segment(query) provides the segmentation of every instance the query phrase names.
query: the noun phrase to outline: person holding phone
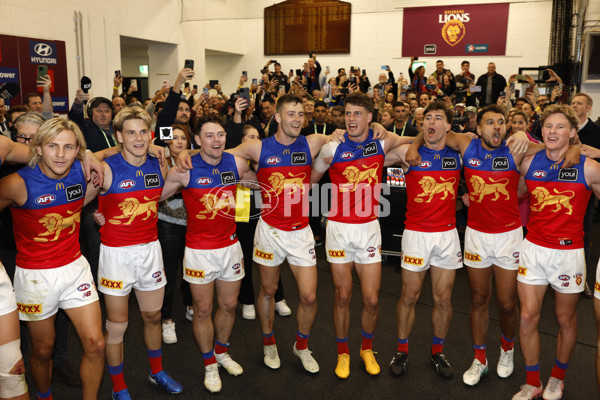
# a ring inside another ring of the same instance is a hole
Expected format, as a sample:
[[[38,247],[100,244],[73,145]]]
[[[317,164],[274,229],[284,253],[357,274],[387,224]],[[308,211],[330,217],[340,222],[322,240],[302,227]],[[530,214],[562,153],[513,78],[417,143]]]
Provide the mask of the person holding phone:
[[[310,94],[315,89],[320,89],[319,77],[321,73],[322,68],[320,64],[316,58],[316,53],[312,52],[312,56],[308,60],[302,73],[306,79],[307,83],[307,89]]]
[[[475,86],[479,86],[482,90],[477,95],[481,107],[491,104],[495,104],[499,96],[500,92],[504,90],[507,84],[506,79],[501,75],[496,72],[496,66],[494,62],[489,62],[487,69],[487,73],[479,77]]]
[[[421,65],[417,67],[414,72],[412,67],[415,61],[419,58],[412,56],[410,62],[408,70],[411,83],[411,85],[416,91],[418,95],[426,91],[427,78],[425,76],[425,67]]]

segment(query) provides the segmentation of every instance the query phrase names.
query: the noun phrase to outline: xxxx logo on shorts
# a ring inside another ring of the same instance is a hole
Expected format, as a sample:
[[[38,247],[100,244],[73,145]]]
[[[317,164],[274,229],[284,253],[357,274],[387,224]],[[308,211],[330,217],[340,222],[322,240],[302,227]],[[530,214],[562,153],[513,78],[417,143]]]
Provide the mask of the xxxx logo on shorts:
[[[600,282],[596,282],[594,287],[595,291],[600,292]]]
[[[470,253],[465,251],[464,255],[466,260],[476,262],[480,262],[481,260],[481,256],[477,254]]]
[[[345,256],[345,250],[329,250],[328,253],[330,257],[335,258],[344,258]]]
[[[527,269],[528,268],[524,267],[519,266],[518,269],[518,274],[524,276],[528,275],[527,274]]]
[[[203,270],[194,270],[187,268],[185,268],[185,275],[190,277],[197,278],[205,278],[205,271]]]
[[[101,286],[111,289],[123,289],[123,281],[115,281],[104,278],[101,278]]]
[[[41,314],[42,312],[42,305],[40,304],[29,304],[17,303],[18,307],[18,312],[24,314]]]
[[[403,259],[404,263],[417,266],[423,266],[423,258],[412,257],[405,255],[404,254]]]
[[[257,249],[256,249],[254,253],[254,255],[258,258],[260,258],[266,260],[273,260],[273,253],[269,253],[261,251]]]

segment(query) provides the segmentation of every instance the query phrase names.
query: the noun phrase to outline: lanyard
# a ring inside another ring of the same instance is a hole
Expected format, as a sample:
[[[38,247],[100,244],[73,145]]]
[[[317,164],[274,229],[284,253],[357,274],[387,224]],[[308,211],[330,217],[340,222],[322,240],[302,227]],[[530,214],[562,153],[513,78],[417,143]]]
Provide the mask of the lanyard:
[[[109,148],[113,147],[110,142],[104,130],[98,127],[99,129],[102,133],[104,137],[108,147]]]
[[[404,136],[405,129],[407,124],[407,123],[406,121],[404,125],[401,133],[400,136]],[[396,126],[394,123],[393,129],[393,133],[396,133]]]
[[[314,132],[315,134],[319,133],[317,129],[317,125],[318,124],[314,123]],[[325,134],[326,132],[326,124],[324,124],[324,125],[323,133],[321,134]]]

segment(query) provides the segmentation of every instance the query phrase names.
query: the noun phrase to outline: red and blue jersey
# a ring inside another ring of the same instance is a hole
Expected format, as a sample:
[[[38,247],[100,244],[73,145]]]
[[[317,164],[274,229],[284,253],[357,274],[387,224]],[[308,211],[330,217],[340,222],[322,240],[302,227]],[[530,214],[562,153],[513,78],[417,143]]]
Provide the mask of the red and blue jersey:
[[[381,178],[383,174],[383,166],[385,154],[380,140],[373,140],[373,133],[370,129],[367,138],[364,142],[355,142],[349,139],[347,132],[344,136],[345,141],[336,145],[329,144],[336,147],[329,171],[330,180],[333,185],[332,202],[332,207],[329,213],[328,219],[339,222],[348,223],[365,223],[376,219],[378,215],[379,201],[381,190]]]
[[[418,167],[410,167],[406,174],[407,209],[405,227],[411,230],[426,232],[441,232],[453,229],[455,225],[456,199],[460,176],[461,164],[460,155],[455,151],[447,147],[437,151],[423,146],[418,149],[422,161]]]
[[[508,147],[504,142],[499,148],[490,151],[481,146],[481,139],[473,139],[464,154],[464,171],[469,194],[470,204],[468,212],[468,225],[475,230],[486,233],[499,233],[517,229],[521,224],[521,218],[518,206],[518,186],[520,175],[516,165]]]
[[[216,249],[229,246],[237,242],[235,216],[235,200],[237,183],[239,179],[239,174],[234,155],[224,152],[221,161],[216,165],[212,165],[205,162],[200,154],[196,154],[191,158],[192,166],[189,183],[182,192],[183,198],[187,212],[186,246],[195,249]]]
[[[13,219],[13,227],[17,249],[16,263],[19,267],[27,269],[45,269],[56,268],[69,264],[81,256],[79,240],[80,212],[84,202],[86,187],[86,180],[80,161],[75,161],[67,175],[61,179],[52,179],[45,175],[37,164],[32,168],[27,166],[16,172],[25,182],[27,193],[27,201],[21,206],[10,207]]]
[[[121,247],[157,241],[157,215],[158,204],[164,183],[158,159],[148,156],[144,164],[138,167],[130,164],[123,157],[121,152],[105,159],[112,172],[112,182],[110,188],[103,194],[99,195],[99,211],[104,215],[106,223],[100,229],[102,243],[107,246],[114,247]]]
[[[305,136],[300,136],[290,145],[284,145],[276,141],[275,136],[263,139],[257,174],[257,178],[260,185],[263,203],[260,217],[268,224],[278,229],[288,231],[305,228],[308,224],[308,196],[311,172],[312,158],[309,146]]]
[[[531,242],[540,246],[557,249],[575,249],[583,247],[583,222],[591,192],[586,182],[584,172],[585,156],[581,156],[579,163],[570,168],[562,169],[546,156],[544,149],[534,155],[525,178],[530,196],[530,214],[527,226],[527,239]]]

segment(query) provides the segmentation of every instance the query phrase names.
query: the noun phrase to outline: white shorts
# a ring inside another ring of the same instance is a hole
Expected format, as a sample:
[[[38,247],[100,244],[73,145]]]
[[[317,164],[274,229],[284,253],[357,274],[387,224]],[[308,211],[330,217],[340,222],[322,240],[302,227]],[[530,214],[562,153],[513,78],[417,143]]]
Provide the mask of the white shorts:
[[[16,267],[14,285],[20,320],[25,321],[36,321],[48,318],[57,313],[59,308],[65,309],[81,307],[98,301],[98,295],[88,261],[81,255],[78,259],[64,266],[50,269],[27,269]]]
[[[229,246],[218,249],[204,250],[185,247],[185,252],[183,264],[183,279],[192,284],[204,284],[209,283],[217,279],[229,282],[241,280],[245,275],[243,253],[240,243],[237,242]]]
[[[519,260],[520,250],[523,240],[523,232],[521,227],[508,232],[498,233],[486,233],[478,231],[467,226],[465,233],[464,248],[464,264],[473,268],[486,268],[495,265],[504,269],[511,270],[517,270],[519,265]]]
[[[150,291],[160,289],[166,285],[166,279],[163,264],[162,253],[159,240],[153,242],[123,247],[112,247],[101,244],[100,248],[98,278],[99,282],[99,291],[106,294],[117,296],[124,296],[129,294],[132,289],[143,291]]]
[[[405,229],[402,238],[402,257],[401,266],[405,269],[416,272],[421,272],[429,269],[431,265],[445,269],[460,269],[462,266],[462,254],[457,230],[455,229],[443,232],[422,232]]]
[[[312,266],[316,265],[315,241],[310,225],[300,230],[288,231],[280,230],[269,225],[260,218],[257,224],[254,239],[254,244],[253,261],[261,265],[268,266],[279,266],[287,259],[289,264],[300,266]]]
[[[353,224],[343,223],[329,220],[327,223],[326,234],[326,244],[327,260],[331,263],[345,263],[354,262],[362,264],[376,263],[381,262],[381,232],[378,219],[367,223]]]
[[[599,261],[596,272],[596,279],[594,287],[594,297],[600,300],[600,259]]]
[[[17,305],[14,290],[9,277],[5,270],[4,266],[0,262],[0,316],[8,314],[12,312],[17,309]]]
[[[566,249],[562,250],[549,248],[534,244],[526,239],[523,242],[521,250],[521,263],[518,270],[517,280],[519,282],[531,285],[546,285],[550,284],[555,291],[562,293],[579,293],[583,291],[586,280],[586,269],[584,249]]]

